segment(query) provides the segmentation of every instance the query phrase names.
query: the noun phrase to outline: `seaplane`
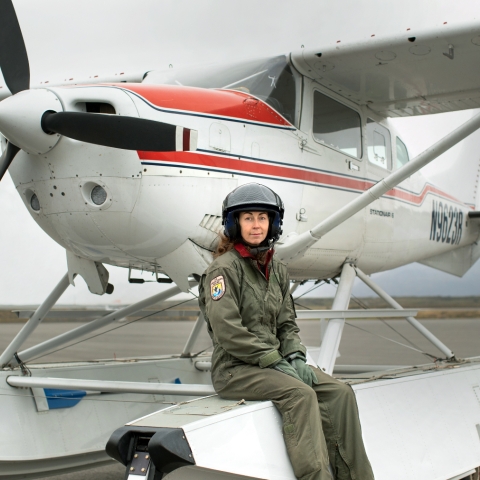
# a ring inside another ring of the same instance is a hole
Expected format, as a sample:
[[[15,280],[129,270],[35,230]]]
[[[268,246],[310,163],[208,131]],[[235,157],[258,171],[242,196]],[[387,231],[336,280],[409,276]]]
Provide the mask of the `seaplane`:
[[[182,352],[176,355],[62,363],[37,363],[41,357],[182,292],[190,292],[211,260],[222,224],[220,205],[225,195],[239,185],[254,181],[270,186],[285,201],[284,233],[275,247],[277,257],[288,265],[293,291],[304,281],[336,279],[338,287],[331,311],[297,310],[298,318],[316,318],[322,326],[322,344],[309,348],[309,361],[333,375],[346,318],[404,318],[436,347],[439,357],[425,365],[377,370],[354,366],[341,377],[352,385],[357,397],[366,447],[377,480],[457,480],[470,478],[480,467],[480,358],[461,359],[393,299],[368,276],[416,261],[461,277],[480,258],[480,191],[471,199],[460,198],[424,177],[419,170],[480,129],[478,113],[413,159],[390,119],[478,108],[480,104],[480,22],[446,23],[412,31],[407,27],[355,42],[335,42],[269,57],[206,68],[150,70],[125,75],[119,83],[112,78],[89,79],[82,83],[31,84],[27,45],[12,0],[0,1],[0,67],[6,84],[0,89],[1,177],[9,172],[19,195],[33,220],[66,251],[68,270],[0,355],[2,430],[0,456],[0,479],[25,479],[70,472],[117,460],[125,466],[127,479],[295,479],[280,429],[279,414],[270,402],[225,401],[216,396],[210,380],[210,354],[195,352],[195,342],[205,323],[200,315]],[[133,304],[115,310],[29,348],[22,346],[79,275],[94,296],[112,293],[107,266],[124,267],[134,277],[136,271],[151,272],[160,283],[172,283],[167,289]],[[354,279],[359,278],[391,307],[377,310],[348,309]],[[478,161],[465,163],[473,180],[479,176],[478,152],[469,151]],[[458,180],[448,172],[451,184]]]

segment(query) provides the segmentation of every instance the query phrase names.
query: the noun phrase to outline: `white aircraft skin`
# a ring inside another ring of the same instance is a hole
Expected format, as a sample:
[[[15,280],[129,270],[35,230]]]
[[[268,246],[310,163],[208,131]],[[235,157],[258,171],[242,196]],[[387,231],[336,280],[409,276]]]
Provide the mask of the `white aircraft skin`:
[[[476,96],[479,62],[472,61],[476,46],[476,25],[463,25],[453,51],[465,75],[453,81],[446,71],[445,77],[452,96],[443,100],[459,102],[447,108],[421,75],[438,74],[437,64],[431,65],[424,44],[405,39],[406,54],[391,38],[406,36],[403,30],[375,44],[383,73],[395,76],[406,91],[404,97],[351,100],[336,74],[356,59],[342,62],[352,51],[363,69],[362,52],[369,50],[364,37],[360,43],[351,42],[335,57],[339,44],[329,43],[322,51],[296,52],[286,57],[303,89],[298,89],[296,117],[288,119],[262,98],[244,89],[191,89],[188,84],[171,86],[164,72],[150,72],[142,84],[137,83],[144,74],[125,72],[126,83],[67,86],[32,82],[30,90],[10,96],[0,91],[0,132],[21,149],[8,169],[27,209],[40,227],[72,256],[104,264],[166,273],[182,290],[188,290],[188,276],[201,273],[210,260],[220,223],[222,199],[236,186],[256,180],[275,190],[285,202],[284,234],[278,247],[319,224],[397,168],[396,133],[387,116],[406,114],[479,107]],[[421,377],[407,371],[402,379],[356,386],[365,438],[376,476],[381,480],[420,478],[449,480],[462,478],[480,463],[477,445],[478,406],[475,399],[480,378],[476,364],[423,373]],[[338,275],[347,259],[368,274],[421,260],[461,276],[478,259],[478,223],[468,220],[468,212],[479,209],[479,198],[471,205],[432,184],[418,172],[324,236],[302,256],[287,263],[292,280],[328,278]],[[164,401],[180,402],[186,397],[123,393],[89,397],[71,408],[54,408],[48,403],[44,388],[16,390],[8,384],[2,411],[14,412],[4,421],[7,434],[0,439],[0,478],[32,478],[50,472],[66,471],[104,462],[103,444],[114,429],[135,418],[165,407]],[[244,419],[237,410],[220,419],[237,422],[233,429],[215,420],[201,423],[201,429],[215,423],[226,439],[212,443],[213,429],[200,432],[197,424],[182,429],[198,432],[189,438],[198,468],[231,472],[220,479],[246,474],[254,478],[293,478],[286,452],[266,447],[246,469],[252,451],[241,450],[247,459],[226,464],[220,447],[233,451],[241,444],[256,445],[257,422],[265,422],[265,434],[279,449],[283,444],[276,414],[271,403],[250,406]],[[176,126],[175,151],[150,152],[107,147],[83,142],[58,134],[49,135],[40,127],[44,111],[85,112],[92,103],[109,104],[118,116],[146,119]],[[135,361],[39,365],[31,368],[32,376],[113,381],[172,383],[177,377],[187,384],[210,384],[209,372],[200,370],[193,359],[168,357]],[[318,140],[312,128],[315,91],[357,112],[361,120],[362,154],[357,156]],[[369,158],[368,118],[390,130],[392,168],[382,168]],[[443,61],[450,62],[445,36],[435,41],[438,26],[425,32],[430,48]],[[417,419],[442,417],[443,408],[454,403],[459,408],[450,424],[436,428]],[[425,67],[410,84],[408,75],[412,57]],[[95,205],[91,191],[98,185],[107,193],[102,205]],[[180,469],[167,478],[200,478],[199,472]],[[1,379],[20,375],[20,369],[6,366],[0,373]],[[395,69],[392,49],[408,74]],[[451,457],[452,445],[462,445],[462,456]],[[462,261],[453,263],[447,252],[454,252]],[[469,102],[454,88],[468,90]],[[109,399],[123,406],[112,409]],[[270,412],[255,419],[260,409]],[[106,76],[97,81],[110,82],[114,78]],[[435,442],[434,453],[424,449]],[[460,44],[470,56],[463,57]],[[280,454],[281,462],[270,461]],[[239,431],[243,424],[251,430]],[[70,274],[77,273],[69,263]],[[161,421],[151,427],[164,427]]]
[[[61,137],[51,151],[42,155],[20,152],[9,170],[18,192],[35,221],[59,244],[79,256],[107,264],[153,271],[156,267],[168,275],[169,271],[162,266],[162,259],[190,239],[205,251],[206,259],[217,234],[200,226],[205,216],[221,217],[221,200],[236,186],[253,181],[263,183],[277,192],[285,201],[284,233],[301,233],[310,229],[390,172],[368,161],[365,134],[363,157],[356,158],[316,141],[312,133],[312,117],[313,91],[326,91],[320,86],[306,82],[300,128],[296,128],[284,120],[280,126],[202,111],[202,116],[166,99],[172,90],[180,95],[183,87],[150,86],[145,92],[136,85],[122,84],[48,89],[60,99],[65,111],[78,110],[85,101],[111,103],[119,115],[137,116],[172,124],[198,132],[196,151],[156,154],[115,149],[85,143]],[[478,238],[478,229],[468,225],[468,212],[472,208],[429,183],[421,174],[417,173],[322,239],[300,259],[287,264],[292,279],[327,278],[338,273],[345,259],[353,259],[367,274],[394,268],[471,244]],[[364,131],[367,118],[389,124],[364,107],[360,108],[336,97],[361,115]],[[96,206],[89,195],[96,185],[101,185],[109,194],[104,205]],[[228,151],[221,152],[215,143],[216,128],[229,137]],[[36,194],[41,208],[36,212],[31,205],[31,197]],[[25,92],[31,105],[39,91]],[[277,114],[267,105],[262,104],[272,118]],[[308,221],[297,221],[301,208]],[[390,127],[392,144],[397,133]],[[245,94],[240,99],[250,98],[254,101],[263,102]],[[396,149],[391,158],[396,165]],[[432,227],[432,211],[437,218]],[[232,91],[231,98],[241,95]],[[192,92],[201,98],[203,92]],[[217,218],[215,228],[221,229]],[[202,271],[185,271],[198,274]]]

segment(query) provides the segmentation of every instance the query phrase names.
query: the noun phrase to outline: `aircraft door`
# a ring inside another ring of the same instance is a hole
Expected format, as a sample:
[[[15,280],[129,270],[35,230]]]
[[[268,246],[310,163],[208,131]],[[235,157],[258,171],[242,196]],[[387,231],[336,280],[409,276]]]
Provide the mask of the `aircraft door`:
[[[322,91],[318,84],[305,78],[304,100],[302,105],[301,132],[306,137],[301,159],[302,166],[307,171],[306,175],[310,181],[303,188],[301,209],[297,215],[297,233],[301,233],[313,227],[354,199],[365,190],[365,163],[362,158],[363,145],[361,116],[356,106],[331,92]],[[347,258],[355,258],[360,254],[363,247],[363,236],[365,224],[365,212],[360,212],[336,228],[322,239],[309,254],[319,261],[304,260],[310,261],[312,268],[320,269],[318,276],[337,270]]]
[[[366,228],[364,257],[370,267],[379,270],[385,268],[392,255],[392,244],[399,238],[396,234],[396,227],[398,203],[388,195],[380,198],[366,208]],[[367,177],[370,187],[390,174],[394,166],[392,148],[392,136],[388,128],[371,118],[367,118],[365,128],[365,155],[367,170]]]

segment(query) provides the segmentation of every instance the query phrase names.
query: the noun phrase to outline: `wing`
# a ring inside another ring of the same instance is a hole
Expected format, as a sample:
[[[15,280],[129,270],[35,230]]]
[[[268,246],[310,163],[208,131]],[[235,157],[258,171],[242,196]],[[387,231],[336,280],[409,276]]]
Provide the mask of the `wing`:
[[[299,71],[340,95],[358,104],[366,105],[381,115],[390,117],[420,115],[475,108],[480,107],[480,21],[469,24],[451,26],[446,23],[430,30],[412,32],[407,31],[389,38],[372,37],[357,43],[344,44],[340,41],[326,48],[292,53],[292,61]]]

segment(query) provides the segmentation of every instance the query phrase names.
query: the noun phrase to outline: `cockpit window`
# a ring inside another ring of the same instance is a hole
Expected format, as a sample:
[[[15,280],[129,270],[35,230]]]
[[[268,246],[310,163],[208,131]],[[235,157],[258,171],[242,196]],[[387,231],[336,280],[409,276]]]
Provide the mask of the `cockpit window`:
[[[396,137],[396,169],[400,168],[404,165],[409,162],[409,156],[408,151],[405,145],[400,139],[399,137]]]
[[[389,130],[368,117],[366,126],[367,146],[368,158],[371,163],[389,170],[392,168],[391,155],[391,139]]]
[[[157,72],[152,72],[151,77],[146,79],[146,83],[157,83],[198,87],[203,88],[210,88],[236,90],[251,94],[267,103],[291,123],[295,124],[297,90],[296,79],[288,63],[287,56],[281,56],[258,60],[241,62],[236,64],[195,68],[166,72],[162,75]]]
[[[361,125],[361,120],[359,114],[355,111],[318,91],[314,91],[314,98],[313,127],[313,136],[316,141],[337,149],[349,155],[359,158],[362,156]]]

